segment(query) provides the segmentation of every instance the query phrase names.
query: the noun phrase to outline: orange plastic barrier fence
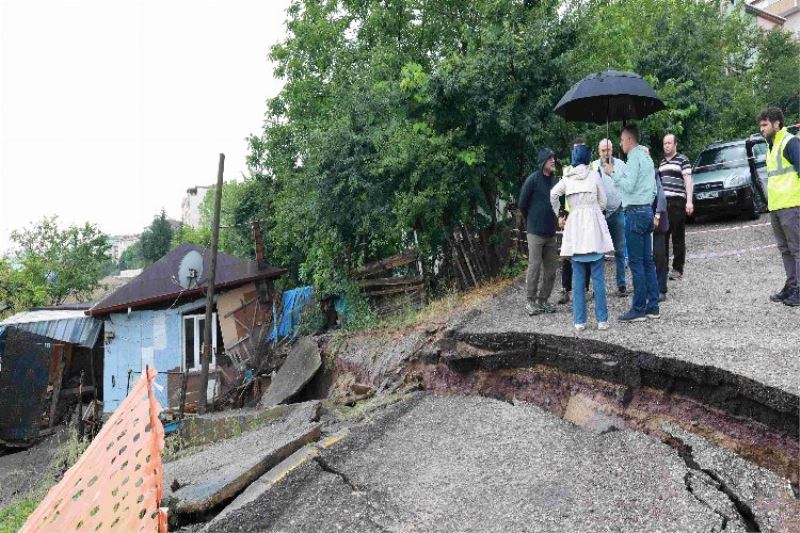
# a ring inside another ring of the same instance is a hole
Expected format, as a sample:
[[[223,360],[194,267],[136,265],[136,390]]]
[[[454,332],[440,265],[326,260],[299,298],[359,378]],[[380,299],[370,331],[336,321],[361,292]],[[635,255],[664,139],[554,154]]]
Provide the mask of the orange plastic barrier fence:
[[[66,472],[62,481],[50,490],[47,496],[22,527],[21,532],[102,532],[106,531],[164,533],[168,530],[166,513],[159,507],[163,488],[162,462],[160,453],[164,443],[164,430],[157,415],[160,409],[152,390],[152,383],[157,373],[154,369],[147,369],[130,393],[105,424],[100,432],[75,465]]]

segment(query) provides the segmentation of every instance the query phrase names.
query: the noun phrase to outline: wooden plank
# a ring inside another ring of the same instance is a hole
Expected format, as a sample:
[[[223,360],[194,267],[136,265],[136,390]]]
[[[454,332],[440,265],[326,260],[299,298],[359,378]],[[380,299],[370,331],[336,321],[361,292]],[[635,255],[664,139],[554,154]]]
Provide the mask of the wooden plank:
[[[473,283],[473,287],[478,287],[478,282],[468,256],[463,245],[456,236],[454,239],[460,250],[469,272],[471,278]]]
[[[48,426],[51,427],[55,424],[55,418],[62,385],[63,375],[65,366],[66,352],[70,349],[69,345],[57,345],[56,348],[58,359],[56,365],[56,371],[53,379],[51,404],[49,414],[49,422]]]
[[[424,289],[424,283],[414,285],[394,288],[382,290],[367,292],[365,294],[366,296],[371,297],[386,296],[388,295],[405,293],[417,291]]]
[[[379,278],[363,280],[359,281],[359,286],[365,289],[372,287],[388,287],[417,284],[424,282],[424,279],[420,277],[395,277],[391,278]]]
[[[68,396],[77,395],[79,391],[80,387],[76,388],[72,388],[66,389],[61,390],[61,396]],[[94,386],[83,386],[82,389],[82,393],[92,392],[96,391]]]
[[[471,258],[475,268],[479,280],[486,277],[484,266],[482,263],[480,255],[473,241],[471,233],[467,227],[461,224],[460,229],[462,236],[462,241],[466,244],[467,252]]]
[[[245,302],[243,302],[241,306],[237,308],[230,311],[223,316],[223,318],[227,319],[228,318],[235,313],[247,307],[254,302],[258,301],[258,296],[257,296],[250,299]]]
[[[247,335],[239,339],[234,343],[230,346],[229,345],[228,349],[233,349],[250,338],[250,334]]]
[[[468,281],[464,271],[461,264],[458,259],[458,254],[450,234],[446,232],[445,237],[450,249],[450,259],[456,266],[462,282],[462,287],[465,289],[469,287]]]
[[[359,278],[368,276],[393,269],[417,261],[417,253],[413,250],[407,250],[396,255],[359,267],[355,272],[355,277]]]

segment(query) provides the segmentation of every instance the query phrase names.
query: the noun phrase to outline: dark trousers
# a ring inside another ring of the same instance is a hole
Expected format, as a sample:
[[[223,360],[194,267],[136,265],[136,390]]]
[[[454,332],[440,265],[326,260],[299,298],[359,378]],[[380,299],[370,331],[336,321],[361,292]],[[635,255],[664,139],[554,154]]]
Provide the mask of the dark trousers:
[[[686,253],[685,244],[686,202],[686,198],[674,196],[667,196],[667,210],[669,225],[669,230],[664,241],[665,251],[667,262],[670,255],[670,238],[672,239],[673,251],[674,255],[673,262],[673,269],[683,274]]]
[[[785,289],[797,290],[800,285],[798,279],[800,275],[800,207],[794,207],[774,211],[770,213],[771,222],[778,248],[782,258],[786,276]]]
[[[666,244],[667,234],[656,231],[653,235],[653,253],[659,290],[662,293],[667,293],[667,286],[669,263],[669,257],[667,254],[667,249],[668,245]]]

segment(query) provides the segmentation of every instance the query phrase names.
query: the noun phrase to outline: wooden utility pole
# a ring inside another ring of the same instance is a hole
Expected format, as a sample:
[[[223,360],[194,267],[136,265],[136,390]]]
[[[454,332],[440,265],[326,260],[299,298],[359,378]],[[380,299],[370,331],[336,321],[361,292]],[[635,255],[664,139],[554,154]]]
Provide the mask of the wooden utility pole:
[[[216,273],[218,244],[220,224],[221,199],[222,195],[224,165],[225,155],[221,153],[219,159],[217,182],[215,193],[214,213],[212,229],[211,252],[211,267],[208,282],[206,305],[204,338],[202,354],[202,364],[200,384],[199,413],[204,414],[207,408],[207,395],[209,371],[209,366],[211,357],[213,305]]]

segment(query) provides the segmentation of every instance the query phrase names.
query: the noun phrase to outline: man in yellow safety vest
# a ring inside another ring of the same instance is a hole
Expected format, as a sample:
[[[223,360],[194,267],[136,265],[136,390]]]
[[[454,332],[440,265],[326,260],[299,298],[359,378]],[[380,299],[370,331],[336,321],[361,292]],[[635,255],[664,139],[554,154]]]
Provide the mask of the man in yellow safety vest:
[[[784,125],[784,116],[779,108],[771,107],[759,114],[758,119],[760,132],[769,144],[770,149],[767,155],[767,172],[768,178],[767,193],[771,222],[778,248],[781,254],[787,279],[782,290],[769,297],[771,301],[794,307],[800,306],[800,285],[798,281],[800,274],[800,139],[788,132]]]

